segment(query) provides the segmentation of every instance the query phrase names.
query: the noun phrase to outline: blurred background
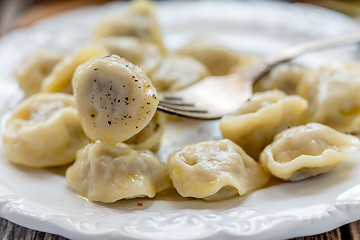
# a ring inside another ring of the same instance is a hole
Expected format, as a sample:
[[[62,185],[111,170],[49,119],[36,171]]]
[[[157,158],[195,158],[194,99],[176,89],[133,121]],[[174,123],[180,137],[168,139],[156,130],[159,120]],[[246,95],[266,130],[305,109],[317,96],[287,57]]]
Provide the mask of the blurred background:
[[[30,26],[39,20],[47,17],[51,15],[72,9],[84,6],[102,4],[110,0],[0,0],[0,36],[13,29]],[[301,2],[316,5],[337,11],[358,19],[360,19],[360,0],[287,0],[287,2]],[[280,0],[267,0],[270,1],[282,1]]]
[[[29,26],[33,24],[37,21],[57,13],[85,6],[102,4],[110,1],[108,0],[0,0],[0,35],[1,35],[12,29],[17,28],[25,27]]]

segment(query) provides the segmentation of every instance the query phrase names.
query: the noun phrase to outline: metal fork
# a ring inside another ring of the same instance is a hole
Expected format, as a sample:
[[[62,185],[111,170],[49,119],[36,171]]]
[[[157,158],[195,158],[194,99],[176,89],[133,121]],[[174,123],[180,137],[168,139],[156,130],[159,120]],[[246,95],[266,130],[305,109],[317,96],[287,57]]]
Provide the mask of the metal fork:
[[[257,81],[274,67],[282,63],[286,62],[306,53],[360,42],[360,32],[311,42],[294,46],[278,53],[267,56],[261,61],[245,70],[235,74],[220,76],[210,76],[187,88],[176,92],[162,94],[158,109],[166,113],[188,118],[207,120],[213,120],[221,118],[224,114],[230,114],[234,112],[247,100],[251,97],[253,84]]]

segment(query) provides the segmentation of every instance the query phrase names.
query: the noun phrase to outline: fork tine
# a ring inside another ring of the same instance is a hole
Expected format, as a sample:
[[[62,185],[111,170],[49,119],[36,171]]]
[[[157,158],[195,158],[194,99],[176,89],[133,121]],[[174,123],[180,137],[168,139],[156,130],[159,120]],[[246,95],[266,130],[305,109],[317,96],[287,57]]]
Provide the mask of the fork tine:
[[[185,109],[180,107],[176,108],[173,107],[175,106],[167,106],[160,101],[160,102],[157,108],[161,111],[172,115],[177,115],[177,116],[189,118],[201,120],[213,120],[220,119],[221,117],[221,115],[217,115],[209,114],[204,110],[194,109],[191,111]]]
[[[172,101],[162,100],[161,99],[161,103],[164,105],[173,106],[182,106],[193,107],[196,106],[192,103],[186,103],[181,100]]]
[[[180,97],[167,95],[163,95],[163,99],[166,100],[182,100],[182,98]]]
[[[181,97],[173,96],[168,96],[164,95],[163,97],[162,95],[162,100],[160,100],[164,103],[171,105],[179,105],[190,106],[194,106],[194,104],[188,103],[184,103],[183,99]]]
[[[160,100],[159,105],[160,105],[167,108],[181,111],[196,112],[202,113],[206,113],[209,111],[201,109],[196,107],[195,106],[194,104],[186,103],[172,103],[161,101]]]

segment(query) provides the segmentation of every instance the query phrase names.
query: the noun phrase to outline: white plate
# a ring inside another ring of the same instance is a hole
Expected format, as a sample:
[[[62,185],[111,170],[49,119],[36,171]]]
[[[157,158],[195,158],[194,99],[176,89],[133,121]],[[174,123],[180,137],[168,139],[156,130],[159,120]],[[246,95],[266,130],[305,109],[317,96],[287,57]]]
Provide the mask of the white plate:
[[[219,202],[210,203],[199,200],[184,199],[176,196],[161,196],[156,199],[140,199],[120,201],[114,204],[97,204],[89,202],[73,193],[67,186],[63,174],[54,171],[31,169],[14,166],[6,161],[2,144],[0,145],[0,216],[27,227],[62,235],[72,239],[272,239],[279,239],[314,234],[326,231],[360,218],[360,165],[358,161],[360,153],[357,153],[338,166],[334,171],[316,178],[295,183],[277,184],[257,191],[245,197],[239,197]],[[259,53],[268,53],[298,42],[360,30],[359,24],[344,16],[310,6],[272,2],[161,2],[158,13],[167,46],[174,49],[195,34],[207,34],[221,43],[243,51]],[[23,96],[11,74],[18,61],[41,45],[68,52],[90,40],[90,30],[102,13],[123,6],[117,3],[100,7],[77,10],[48,19],[30,28],[12,32],[0,40],[0,112],[4,124],[4,116]],[[163,159],[170,152],[187,143],[220,137],[216,121],[206,123],[193,121],[185,121],[176,125],[169,125],[159,154]],[[348,60],[354,59],[359,54],[355,46],[303,57],[300,61],[312,66],[319,65],[329,61]],[[143,202],[143,207],[137,206],[137,202]]]

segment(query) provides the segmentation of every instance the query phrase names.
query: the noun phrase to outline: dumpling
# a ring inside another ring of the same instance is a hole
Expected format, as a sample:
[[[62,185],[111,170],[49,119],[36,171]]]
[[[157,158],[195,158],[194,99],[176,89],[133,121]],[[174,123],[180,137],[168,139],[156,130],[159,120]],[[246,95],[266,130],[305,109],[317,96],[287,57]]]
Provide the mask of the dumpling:
[[[63,57],[60,53],[51,50],[45,49],[40,49],[25,58],[15,69],[14,74],[18,82],[20,88],[24,91],[27,96],[40,92],[41,85],[43,80],[49,75],[53,68]]]
[[[202,198],[209,201],[225,199],[237,195],[243,195],[260,187],[265,184],[269,179],[269,175],[263,170],[261,166],[250,157],[238,146],[228,139],[222,140],[213,140],[185,146],[180,150],[170,155],[168,159],[167,166],[168,173],[178,193],[184,197],[189,197]]]
[[[100,42],[104,47],[108,49],[111,54],[114,54],[124,58],[143,69],[146,74],[153,72],[159,65],[163,57],[161,50],[158,46],[153,43],[144,41],[134,37],[124,36],[122,37],[110,37],[100,40]]]
[[[48,76],[43,80],[41,87],[41,92],[48,92],[52,93],[57,92],[67,93],[71,94],[73,92],[71,83],[73,75],[77,67],[89,59],[98,56],[103,56],[108,55],[109,52],[103,47],[101,45],[93,44],[84,47],[79,50],[72,55],[65,58],[56,65]]]
[[[212,41],[205,38],[197,38],[190,42],[186,45],[178,49],[177,53],[181,55],[185,55],[190,56],[194,58],[205,65],[209,70],[211,75],[222,75],[229,74],[234,66],[238,63],[239,57],[237,53],[232,50],[225,47],[217,44]]]
[[[171,183],[166,173],[165,165],[157,159],[153,153],[149,151],[135,151],[125,144],[119,143],[115,145],[111,145],[98,141],[89,144],[82,149],[78,151],[75,163],[66,170],[66,178],[69,186],[78,194],[86,197],[91,201],[97,201],[107,203],[111,203],[121,199],[129,199],[139,197],[154,197],[156,193],[171,187]]]
[[[126,60],[116,55],[110,55],[110,56],[94,58],[86,62],[78,67],[74,75],[73,84],[75,103],[80,116],[81,123],[86,134],[93,140],[99,140],[113,144],[124,141],[138,133],[150,122],[156,111],[159,101],[157,97],[157,92],[149,79],[140,68]]]
[[[308,105],[306,100],[298,96],[292,95],[288,95],[278,90],[256,93],[245,103],[243,104],[235,114],[225,116],[220,119],[220,129],[223,137],[231,140],[243,148],[246,153],[256,160],[257,160],[261,152],[273,139],[275,135],[288,127],[303,124],[305,120],[305,115]]]
[[[296,94],[296,90],[299,83],[306,71],[306,68],[298,64],[292,63],[290,64],[282,64],[274,68],[270,73],[263,77],[255,84],[253,88],[255,92],[277,89],[281,90],[288,94]]]
[[[359,139],[353,136],[341,133],[327,126],[317,123],[310,123],[305,125],[291,128],[279,133],[271,144],[267,146],[261,154],[260,161],[263,167],[269,171],[272,175],[285,180],[296,181],[312,177],[329,171],[342,161],[348,157],[358,149],[360,145]]]
[[[154,3],[148,0],[135,0],[130,4],[122,11],[115,12],[107,15],[102,18],[95,27],[94,32],[94,38],[97,40],[108,37],[119,36],[132,36],[140,39],[146,41],[152,42],[156,44],[164,51],[160,29],[156,19],[155,12],[155,8]]]
[[[162,136],[165,130],[165,126],[167,118],[167,117],[164,113],[157,111],[154,116],[148,124],[141,131],[124,142],[125,143],[127,144],[132,148],[136,150],[147,150],[156,151],[159,147]]]
[[[230,68],[230,73],[235,73],[240,72],[247,69],[253,65],[257,63],[261,60],[261,57],[259,55],[244,53],[240,53],[236,64]]]
[[[163,60],[158,68],[151,74],[150,73],[150,78],[157,90],[161,91],[166,90],[172,91],[181,89],[187,87],[192,84],[199,81],[210,74],[208,70],[202,63],[191,57],[187,56],[175,55],[170,55]]]
[[[31,96],[19,105],[8,120],[6,124],[3,136],[3,140],[7,159],[14,163],[32,167],[44,167],[64,165],[72,162],[75,158],[76,151],[86,145],[89,141],[82,129],[80,122],[74,103],[73,97],[70,95],[58,93],[59,94],[40,93]]]
[[[343,132],[356,133],[360,133],[360,63],[354,63],[352,64],[336,64],[328,65],[322,68],[312,71],[305,75],[298,88],[298,94],[309,100],[309,113],[310,121],[322,123]]]

